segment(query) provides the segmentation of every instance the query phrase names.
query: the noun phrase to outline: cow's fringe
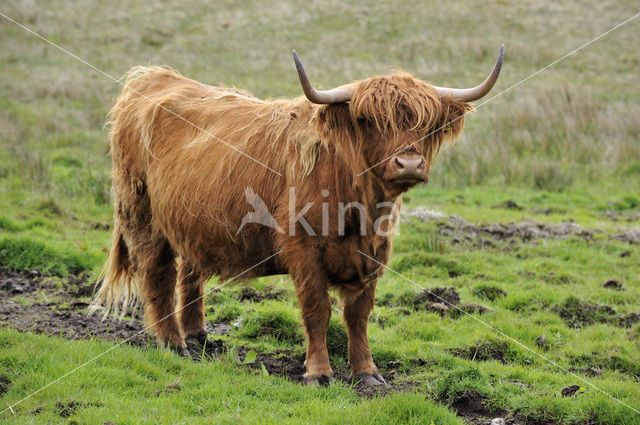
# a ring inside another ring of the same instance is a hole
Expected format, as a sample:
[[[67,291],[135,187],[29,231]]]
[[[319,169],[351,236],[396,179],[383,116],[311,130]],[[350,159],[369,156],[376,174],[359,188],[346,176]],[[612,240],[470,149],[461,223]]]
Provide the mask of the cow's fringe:
[[[131,265],[127,248],[120,232],[117,228],[114,233],[114,237],[107,261],[96,283],[100,287],[95,295],[94,300],[88,309],[89,313],[102,312],[102,321],[111,315],[121,319],[128,313],[135,315],[138,311],[142,303],[140,294],[139,283],[131,269]]]

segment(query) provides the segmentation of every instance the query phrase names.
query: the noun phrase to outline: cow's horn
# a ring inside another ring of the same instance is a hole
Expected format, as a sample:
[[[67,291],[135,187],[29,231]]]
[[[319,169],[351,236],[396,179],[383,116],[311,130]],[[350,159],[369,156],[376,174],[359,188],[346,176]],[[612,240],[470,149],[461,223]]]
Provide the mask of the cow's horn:
[[[293,49],[293,57],[304,93],[308,100],[314,103],[321,104],[327,104],[342,103],[351,99],[352,91],[344,88],[339,88],[323,91],[319,91],[313,88],[300,59],[296,51]]]
[[[447,98],[452,98],[460,101],[469,102],[477,100],[483,97],[491,90],[498,78],[502,66],[504,54],[504,45],[501,45],[500,51],[496,62],[490,74],[484,82],[477,86],[472,88],[466,88],[462,89],[433,86],[439,93],[440,97]]]

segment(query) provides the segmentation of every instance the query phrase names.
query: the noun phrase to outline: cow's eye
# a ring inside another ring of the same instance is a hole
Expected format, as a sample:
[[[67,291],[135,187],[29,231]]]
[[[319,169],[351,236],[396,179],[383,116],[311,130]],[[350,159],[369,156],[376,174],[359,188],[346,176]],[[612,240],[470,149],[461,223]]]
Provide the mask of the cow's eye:
[[[358,119],[359,124],[363,127],[374,128],[376,127],[376,123],[374,119],[370,118],[363,117],[359,118]]]

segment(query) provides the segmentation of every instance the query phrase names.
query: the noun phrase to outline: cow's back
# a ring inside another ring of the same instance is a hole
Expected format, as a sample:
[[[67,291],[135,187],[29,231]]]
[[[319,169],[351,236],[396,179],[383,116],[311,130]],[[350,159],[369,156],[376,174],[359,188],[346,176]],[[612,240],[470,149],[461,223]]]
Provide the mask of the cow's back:
[[[243,216],[253,210],[245,197],[246,188],[250,188],[259,194],[271,210],[284,191],[284,179],[273,171],[281,160],[282,152],[269,143],[262,139],[269,136],[260,127],[268,124],[265,120],[269,104],[233,89],[208,86],[185,78],[168,69],[160,68],[145,68],[132,71],[122,92],[111,112],[111,149],[113,160],[114,197],[123,221],[135,209],[141,216],[127,223],[133,232],[137,226],[152,226],[150,231],[163,234],[177,254],[217,274],[231,275],[245,269],[271,254],[274,249],[271,229],[253,225],[236,234]],[[288,126],[288,121],[280,124],[270,116],[272,126]]]

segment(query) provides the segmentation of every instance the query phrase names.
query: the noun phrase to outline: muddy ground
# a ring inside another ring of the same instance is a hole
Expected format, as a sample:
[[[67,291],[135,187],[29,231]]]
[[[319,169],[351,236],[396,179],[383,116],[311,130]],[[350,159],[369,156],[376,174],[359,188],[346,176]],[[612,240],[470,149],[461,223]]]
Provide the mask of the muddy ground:
[[[19,273],[0,270],[0,326],[7,326],[20,331],[29,331],[69,339],[89,339],[97,337],[145,348],[155,346],[155,340],[146,333],[140,319],[103,319],[98,315],[87,316],[87,309],[94,286],[85,276],[71,276],[61,279],[44,276],[37,270]],[[419,209],[406,212],[404,220],[416,219],[436,222],[440,234],[452,242],[481,246],[573,237],[592,240],[597,234],[606,233],[599,229],[588,229],[572,222],[544,223],[529,221],[505,224],[472,225],[456,215],[446,215],[433,210]],[[284,349],[269,354],[257,353],[255,361],[245,365],[245,356],[251,349],[247,347],[230,347],[219,337],[230,333],[231,323],[208,323],[209,340],[205,356],[212,358],[222,356],[235,357],[240,366],[262,373],[266,370],[270,375],[284,376],[294,382],[301,382],[305,371],[303,356]],[[610,306],[583,304],[577,299],[570,298],[561,304],[550,306],[550,310],[561,317],[569,326],[578,328],[599,323],[606,323],[627,328],[640,321],[640,313],[620,315]],[[416,295],[413,301],[413,310],[424,309],[454,318],[464,314],[481,314],[491,309],[482,305],[463,302],[452,286],[426,290]],[[466,423],[475,425],[492,423],[493,418],[504,416],[504,412],[491,410],[481,395],[471,390],[459,395],[451,406]],[[452,350],[452,354],[472,361],[495,360],[505,362],[507,347],[490,341],[479,341],[476,346]],[[375,390],[353,384],[360,397],[365,397],[412,389],[411,384],[394,382],[395,367],[392,363],[380,367],[389,389]],[[240,301],[250,303],[286,297],[286,293],[273,287],[264,290],[244,289],[237,295]],[[634,244],[640,243],[640,228],[634,227],[620,232],[604,236]],[[477,296],[490,300],[507,294],[498,288],[484,288]],[[607,364],[604,360],[585,369],[570,369],[596,377]],[[335,367],[335,379],[351,385],[348,367]],[[604,287],[613,291],[624,291],[625,287],[615,280],[604,282]],[[500,423],[511,425],[530,423],[516,414]],[[10,384],[6,378],[0,375],[0,395]],[[72,412],[77,406],[60,406],[61,414]],[[180,391],[179,383],[172,387],[161,391]],[[501,208],[520,208],[516,205],[505,204]],[[426,360],[414,359],[417,365],[424,365]],[[539,346],[545,345],[544,334],[539,340]],[[564,388],[561,395],[571,392],[571,388]],[[388,300],[393,304],[398,300]]]
[[[593,240],[596,234],[606,234],[603,229],[589,229],[570,221],[555,223],[538,222],[529,220],[512,223],[495,223],[480,225],[471,224],[459,216],[444,214],[438,211],[426,209],[413,209],[406,211],[403,215],[403,220],[408,221],[414,218],[424,221],[433,221],[437,223],[438,233],[449,238],[454,243],[467,243],[484,246],[494,246],[496,241],[514,242],[518,240],[525,242],[534,241],[540,239],[563,239],[571,237],[581,238],[587,240]],[[640,227],[623,228],[618,232],[607,235],[608,237],[632,244],[640,244]]]
[[[110,318],[104,320],[98,315],[88,315],[86,311],[93,286],[85,277],[69,276],[66,280],[43,276],[36,270],[24,273],[9,272],[0,270],[0,327],[6,326],[21,331],[27,331],[75,340],[84,340],[97,337],[144,348],[155,346],[155,342],[144,330],[141,320],[133,319],[118,320]],[[239,365],[260,373],[267,371],[270,375],[284,376],[294,382],[301,382],[305,371],[303,356],[293,354],[288,350],[279,350],[271,354],[258,353],[255,362],[244,364],[246,353],[251,349],[237,346],[235,355]],[[462,395],[452,406],[468,424],[489,424],[491,420],[502,413],[487,409],[481,395],[469,393]],[[371,397],[397,391],[411,390],[411,385],[394,382],[394,365],[381,366],[383,374],[389,385],[387,389],[377,390],[364,387],[350,381],[348,367],[335,367],[335,379],[352,385],[361,397]],[[208,323],[209,341],[206,350],[206,357],[218,357],[229,354],[233,349],[216,336],[228,334],[231,325],[224,323],[214,324]],[[281,292],[262,292],[251,290],[242,292],[241,297],[248,302],[282,296]],[[69,415],[77,406],[60,406],[60,412]],[[431,296],[421,294],[416,304],[431,302]],[[456,293],[436,290],[439,295],[448,295],[457,304]],[[10,385],[0,377],[0,394]],[[512,425],[523,423],[512,417],[505,422]],[[178,384],[172,391],[179,390]]]

